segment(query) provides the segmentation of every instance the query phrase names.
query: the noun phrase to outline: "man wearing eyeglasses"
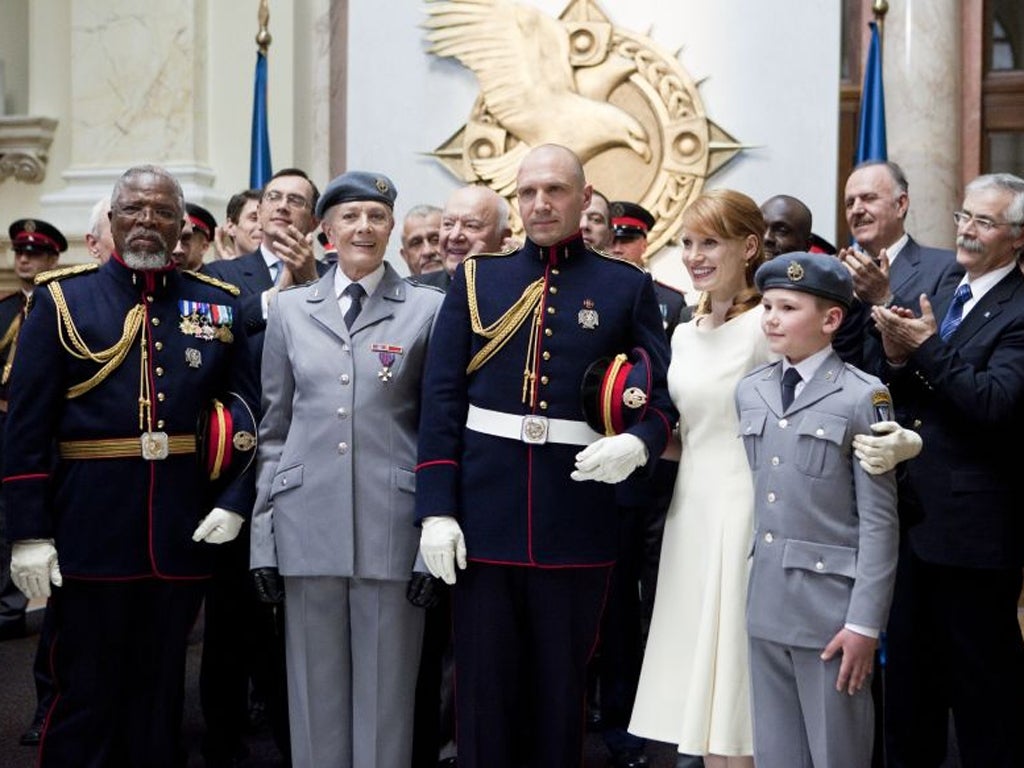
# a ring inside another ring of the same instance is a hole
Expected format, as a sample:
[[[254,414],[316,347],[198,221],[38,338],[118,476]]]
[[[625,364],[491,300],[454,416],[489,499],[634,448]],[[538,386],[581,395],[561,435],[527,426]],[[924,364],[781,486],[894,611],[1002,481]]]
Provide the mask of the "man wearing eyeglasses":
[[[841,250],[838,255],[853,276],[856,299],[834,341],[834,346],[845,361],[860,366],[863,361],[863,347],[871,307],[896,303],[918,310],[917,297],[922,293],[933,294],[947,269],[956,268],[953,251],[919,245],[904,229],[910,202],[908,181],[903,171],[896,163],[888,161],[868,161],[857,166],[848,178],[845,188],[845,215],[856,245]]]
[[[247,720],[249,677],[252,673],[255,704],[266,707],[277,746],[284,756],[290,753],[284,681],[283,616],[256,601],[249,571],[249,535],[243,535],[226,547],[206,594],[205,632],[200,687],[206,730],[202,747],[207,766],[229,765],[243,754]],[[320,194],[315,184],[301,169],[286,168],[273,175],[261,192],[257,210],[263,238],[255,251],[231,260],[221,260],[205,265],[203,272],[239,286],[246,321],[245,332],[256,379],[259,383],[267,309],[274,294],[282,288],[310,282],[327,271],[327,266],[315,259],[312,233],[319,224],[314,212]]]
[[[968,184],[962,210],[955,213],[957,260],[964,276],[951,275],[934,295],[920,296],[920,313],[898,306],[873,308],[872,316],[881,334],[881,348],[872,358],[874,372],[889,384],[895,403],[903,402],[909,419],[924,441],[921,455],[908,463],[899,481],[900,555],[888,630],[886,735],[888,767],[943,765],[947,742],[948,711],[952,709],[962,764],[972,766],[1024,766],[1024,745],[1019,734],[1024,717],[1024,645],[1016,617],[1024,562],[1024,533],[1020,505],[1022,490],[1019,454],[1004,447],[1015,443],[1024,425],[1024,277],[1017,265],[1024,248],[1024,179],[1006,173],[981,176]]]

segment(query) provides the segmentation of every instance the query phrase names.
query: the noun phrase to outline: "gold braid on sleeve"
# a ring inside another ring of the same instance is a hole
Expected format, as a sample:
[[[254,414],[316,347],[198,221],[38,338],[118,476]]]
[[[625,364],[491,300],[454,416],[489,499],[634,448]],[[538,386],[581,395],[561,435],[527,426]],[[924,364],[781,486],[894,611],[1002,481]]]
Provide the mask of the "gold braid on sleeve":
[[[71,399],[86,393],[101,383],[122,363],[142,326],[146,311],[144,306],[140,304],[134,307],[126,314],[121,337],[109,348],[96,352],[91,351],[76,328],[59,282],[51,282],[47,286],[57,309],[57,325],[58,337],[64,349],[75,358],[93,361],[102,365],[99,371],[87,380],[67,389],[66,398]]]
[[[467,286],[468,305],[473,332],[489,340],[473,357],[466,368],[466,374],[473,373],[489,361],[511,338],[532,313],[533,319],[531,326],[532,336],[527,348],[527,357],[524,368],[524,401],[527,384],[536,377],[533,371],[535,344],[533,337],[536,333],[539,315],[538,310],[543,294],[545,279],[541,277],[528,285],[518,300],[492,324],[485,326],[480,318],[475,284],[476,270],[476,259],[467,259],[464,263]]]

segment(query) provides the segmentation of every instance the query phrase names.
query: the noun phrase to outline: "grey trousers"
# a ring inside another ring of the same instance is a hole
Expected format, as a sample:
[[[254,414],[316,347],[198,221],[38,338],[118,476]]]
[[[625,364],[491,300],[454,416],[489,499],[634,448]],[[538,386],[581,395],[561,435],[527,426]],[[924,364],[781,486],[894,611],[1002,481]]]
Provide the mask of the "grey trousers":
[[[411,761],[414,700],[425,612],[406,602],[406,582],[320,577],[285,577],[286,665],[293,768],[408,768]]]

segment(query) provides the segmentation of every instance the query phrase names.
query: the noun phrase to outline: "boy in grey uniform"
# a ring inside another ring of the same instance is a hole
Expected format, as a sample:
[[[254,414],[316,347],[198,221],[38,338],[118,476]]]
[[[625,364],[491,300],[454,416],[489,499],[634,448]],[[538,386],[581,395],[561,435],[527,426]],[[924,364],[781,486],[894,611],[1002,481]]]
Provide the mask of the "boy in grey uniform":
[[[841,362],[830,343],[852,299],[852,281],[839,260],[821,254],[793,253],[778,257],[759,268],[754,281],[763,295],[762,328],[773,351],[784,359],[755,369],[740,382],[736,396],[740,426],[755,484],[755,526],[747,609],[750,654],[755,763],[761,768],[867,768],[871,761],[873,713],[869,682],[878,636],[888,617],[897,555],[896,485],[893,471],[872,475],[857,463],[852,436],[870,433],[870,424],[891,419],[890,394],[877,379]]]

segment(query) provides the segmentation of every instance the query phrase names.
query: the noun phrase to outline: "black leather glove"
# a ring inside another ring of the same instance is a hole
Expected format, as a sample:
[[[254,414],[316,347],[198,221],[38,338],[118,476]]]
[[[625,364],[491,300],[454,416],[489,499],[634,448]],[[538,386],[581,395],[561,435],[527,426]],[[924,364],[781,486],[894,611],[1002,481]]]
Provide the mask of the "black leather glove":
[[[271,567],[262,567],[251,570],[253,581],[258,598],[261,602],[274,605],[283,603],[285,597],[283,581],[277,568]]]
[[[439,590],[444,586],[442,581],[428,573],[414,571],[407,585],[406,598],[414,606],[426,609],[436,606],[440,598]]]

